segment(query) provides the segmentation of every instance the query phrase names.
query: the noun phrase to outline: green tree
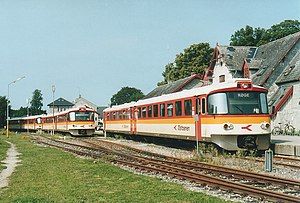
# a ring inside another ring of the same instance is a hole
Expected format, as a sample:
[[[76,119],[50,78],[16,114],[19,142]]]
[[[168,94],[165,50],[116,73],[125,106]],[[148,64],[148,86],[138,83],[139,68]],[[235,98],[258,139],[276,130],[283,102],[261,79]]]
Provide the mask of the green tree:
[[[293,34],[300,31],[300,22],[297,20],[286,20],[278,24],[273,25],[269,30],[268,28],[264,34],[263,34],[262,38],[258,44],[259,45],[265,44],[272,41],[282,38],[291,34]]]
[[[133,101],[136,101],[144,97],[144,95],[141,90],[131,87],[122,87],[120,91],[113,95],[111,99],[111,105],[118,105],[126,103]]]
[[[30,114],[33,115],[37,115],[45,113],[44,109],[43,111],[42,109],[43,105],[42,100],[43,102],[43,98],[42,95],[41,90],[36,89],[33,93],[33,94],[30,104],[31,105],[30,108]]]
[[[12,108],[11,113],[12,117],[22,117],[27,116],[27,107],[19,107],[21,108],[17,110],[13,110]]]
[[[276,24],[272,26],[268,29],[260,28],[252,28],[252,27],[248,25],[244,28],[242,28],[234,33],[231,37],[230,41],[230,45],[235,46],[259,46],[270,42],[284,37],[288,35],[293,34],[300,31],[300,22],[297,20],[286,20],[278,24]]]
[[[7,103],[7,98],[4,96],[0,96],[0,128],[1,128],[5,127],[3,126],[6,125],[6,119]]]
[[[254,29],[250,26],[248,25],[244,28],[242,28],[234,33],[231,37],[231,40],[230,45],[235,46],[257,46],[265,32],[265,29],[261,28],[256,28]]]
[[[177,55],[174,62],[172,63],[167,64],[163,73],[162,74],[164,78],[164,80],[163,81],[158,83],[158,85],[161,85],[187,77],[191,75],[191,73],[203,74],[205,70],[208,66],[212,57],[212,54],[213,50],[209,45],[208,43],[200,43],[198,44],[194,44],[184,50],[184,52]]]

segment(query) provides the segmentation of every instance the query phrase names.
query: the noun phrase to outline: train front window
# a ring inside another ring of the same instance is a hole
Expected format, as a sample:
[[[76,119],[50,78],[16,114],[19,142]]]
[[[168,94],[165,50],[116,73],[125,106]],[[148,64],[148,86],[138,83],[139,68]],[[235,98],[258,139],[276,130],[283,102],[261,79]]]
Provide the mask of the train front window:
[[[268,112],[266,95],[265,93],[253,92],[229,92],[227,93],[229,105],[229,110],[230,114],[267,114]]]
[[[70,112],[69,115],[70,121],[94,121],[94,113],[92,112]]]
[[[228,112],[228,107],[227,102],[226,93],[215,93],[217,94],[213,94],[208,97],[208,113],[211,114],[227,114]]]
[[[213,94],[208,96],[208,113],[211,114],[267,114],[268,112],[266,93],[254,92],[229,92],[225,93],[219,93]]]

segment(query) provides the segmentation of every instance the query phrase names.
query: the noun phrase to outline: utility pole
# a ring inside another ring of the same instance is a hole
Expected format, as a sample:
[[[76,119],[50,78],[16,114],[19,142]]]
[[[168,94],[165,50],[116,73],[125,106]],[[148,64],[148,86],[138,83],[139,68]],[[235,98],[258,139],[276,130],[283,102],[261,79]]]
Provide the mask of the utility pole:
[[[52,135],[54,135],[55,129],[55,124],[54,109],[54,94],[56,89],[55,85],[52,85],[52,102],[53,100],[52,105],[53,120],[53,126]]]
[[[14,84],[15,83],[20,80],[24,79],[26,77],[24,76],[22,77],[21,77],[9,83],[7,89],[7,116],[6,133],[7,139],[9,136],[9,91],[10,85]]]
[[[27,102],[27,117],[29,117],[29,106],[30,100],[28,97]],[[29,136],[29,119],[27,119],[27,133]]]

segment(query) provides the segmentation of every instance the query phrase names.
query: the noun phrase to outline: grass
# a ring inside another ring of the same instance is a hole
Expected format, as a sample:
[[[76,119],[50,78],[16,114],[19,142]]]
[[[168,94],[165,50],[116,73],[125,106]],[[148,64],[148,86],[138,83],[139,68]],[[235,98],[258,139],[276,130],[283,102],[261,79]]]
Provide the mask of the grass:
[[[100,160],[84,159],[68,153],[52,148],[34,145],[27,136],[17,135],[12,135],[8,140],[15,143],[21,155],[22,164],[17,167],[17,169],[11,178],[10,184],[8,188],[0,189],[0,202],[223,202],[220,199],[196,192],[189,191],[182,186],[177,184],[165,182],[157,178],[153,178],[134,174],[111,165]],[[0,143],[5,139],[1,136]]]

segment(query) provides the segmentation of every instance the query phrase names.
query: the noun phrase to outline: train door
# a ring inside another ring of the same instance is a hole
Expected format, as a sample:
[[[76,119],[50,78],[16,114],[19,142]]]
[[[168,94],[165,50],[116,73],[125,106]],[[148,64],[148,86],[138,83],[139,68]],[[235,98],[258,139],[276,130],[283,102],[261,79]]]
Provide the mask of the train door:
[[[203,129],[201,123],[202,116],[206,114],[206,98],[204,94],[203,96],[199,96],[196,98],[195,105],[195,115],[194,115],[196,127],[195,134],[196,132],[196,140],[201,141],[202,139],[203,133]]]
[[[132,107],[130,109],[130,134],[136,134],[136,121],[137,115],[136,108]]]

